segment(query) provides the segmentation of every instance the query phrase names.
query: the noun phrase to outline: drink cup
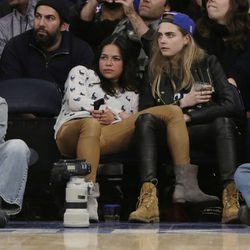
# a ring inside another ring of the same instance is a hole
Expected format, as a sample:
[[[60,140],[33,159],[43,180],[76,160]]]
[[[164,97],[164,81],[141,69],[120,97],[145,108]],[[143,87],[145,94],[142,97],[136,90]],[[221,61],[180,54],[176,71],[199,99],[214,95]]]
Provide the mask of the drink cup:
[[[194,86],[195,91],[210,91],[214,92],[214,89],[212,85],[208,83],[200,82],[196,82],[195,81]]]
[[[104,221],[107,222],[118,222],[120,218],[120,204],[105,204],[103,207]]]

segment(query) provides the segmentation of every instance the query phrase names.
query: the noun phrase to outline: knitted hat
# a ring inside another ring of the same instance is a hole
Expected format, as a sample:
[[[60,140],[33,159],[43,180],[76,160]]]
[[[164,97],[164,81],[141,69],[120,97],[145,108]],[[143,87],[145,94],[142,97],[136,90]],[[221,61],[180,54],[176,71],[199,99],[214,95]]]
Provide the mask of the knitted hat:
[[[195,27],[195,23],[188,15],[178,12],[164,12],[164,13],[161,19],[161,22],[167,22],[172,23],[178,26],[188,33],[192,35],[194,31]]]
[[[36,5],[35,10],[35,14],[38,7],[38,6],[45,5],[50,7],[54,9],[59,15],[62,20],[66,22],[69,22],[69,4],[67,0],[40,0]]]

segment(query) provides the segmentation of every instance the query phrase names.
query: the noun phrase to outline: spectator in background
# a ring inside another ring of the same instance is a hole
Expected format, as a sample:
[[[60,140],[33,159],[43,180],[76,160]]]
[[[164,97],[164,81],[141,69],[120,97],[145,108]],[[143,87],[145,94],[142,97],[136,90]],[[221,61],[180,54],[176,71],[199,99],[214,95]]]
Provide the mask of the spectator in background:
[[[110,35],[111,35],[114,29],[119,22],[124,16],[123,8],[121,4],[114,3],[113,1],[105,0],[100,4],[98,0],[90,0],[84,3],[80,9],[80,13],[72,19],[69,29],[70,31],[80,38],[86,41],[91,45],[94,50],[96,50],[97,46],[100,45],[101,41]],[[96,10],[99,9],[99,11]]]
[[[8,0],[4,0],[0,1],[0,18],[8,14],[12,11],[12,9],[8,2]]]
[[[13,139],[6,141],[4,139],[6,133],[7,127],[8,113],[8,109],[6,101],[0,97],[0,210],[4,211],[8,215],[13,215],[18,213],[21,211],[28,172],[28,164],[30,161],[30,151],[26,144],[21,140],[17,139]]]
[[[123,5],[124,11],[126,17],[118,24],[113,33],[117,34],[124,37],[130,45],[131,49],[131,55],[132,53],[137,61],[137,73],[138,79],[142,78],[147,66],[148,62],[148,58],[144,51],[143,47],[142,49],[141,39],[143,35],[148,36],[153,36],[160,19],[165,10],[170,10],[169,0],[139,0],[138,13],[137,13],[134,6],[133,0],[116,0],[116,3],[119,3]]]
[[[249,183],[250,177],[250,163],[246,163],[241,165],[237,168],[237,169],[234,176],[236,185],[246,202],[246,204],[245,205],[241,205],[239,212],[239,219],[241,222],[250,226],[250,181]]]
[[[0,58],[5,45],[11,38],[20,34],[32,28],[33,27],[34,15],[34,9],[36,4],[38,0],[19,0],[15,1],[11,0],[8,0],[9,5],[13,8],[13,11],[9,14],[5,16],[0,19]]]
[[[46,80],[56,83],[61,89],[63,91],[64,87],[64,83],[71,68],[77,65],[84,65],[89,66],[92,64],[93,56],[93,52],[88,44],[75,37],[69,32],[65,31],[67,30],[69,18],[68,13],[68,6],[66,0],[40,0],[35,7],[35,16],[33,29],[25,32],[18,36],[11,39],[5,46],[0,62],[0,75],[2,79],[15,78],[34,78]]]
[[[216,55],[223,68],[226,73],[229,82],[238,86],[241,91],[247,111],[250,111],[250,84],[249,86],[250,72],[249,70],[250,66],[250,17],[248,13],[249,5],[247,0],[208,0],[206,4],[206,11],[200,20],[198,20],[194,36],[198,44],[210,54]]]
[[[208,0],[205,5],[206,11],[202,17],[197,23],[196,31],[194,36],[198,44],[207,51],[207,53],[216,55],[224,70],[230,83],[236,85],[240,89],[246,112],[246,162],[250,162],[250,83],[249,85],[250,74],[250,16],[248,12],[249,8],[249,4],[248,0]]]
[[[196,21],[202,14],[203,11],[202,2],[201,0],[169,0],[169,4],[171,8],[172,11],[175,11],[187,14],[189,16],[194,20]]]
[[[123,5],[124,11],[126,18],[121,21],[117,26],[114,32],[127,38],[127,42],[131,43],[133,49],[131,53],[134,54],[138,61],[138,74],[139,78],[142,78],[145,72],[148,61],[148,57],[145,53],[145,50],[149,51],[151,49],[146,47],[142,48],[141,40],[145,39],[153,39],[156,29],[159,23],[161,17],[165,11],[171,11],[169,10],[178,11],[184,11],[189,14],[192,13],[192,16],[198,17],[201,12],[201,6],[198,5],[196,1],[190,0],[139,0],[138,13],[135,9],[134,5],[133,0],[116,0],[116,3],[120,3]]]

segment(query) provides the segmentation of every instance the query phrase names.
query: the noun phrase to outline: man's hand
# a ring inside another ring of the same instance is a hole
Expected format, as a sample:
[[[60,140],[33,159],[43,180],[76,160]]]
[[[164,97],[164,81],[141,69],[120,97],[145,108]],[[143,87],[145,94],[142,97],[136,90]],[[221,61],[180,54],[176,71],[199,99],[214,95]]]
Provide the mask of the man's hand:
[[[124,12],[127,17],[132,25],[135,32],[140,39],[149,29],[147,25],[144,21],[142,17],[136,12],[134,7],[133,0],[115,0],[116,3],[119,3],[123,5]]]
[[[116,3],[119,3],[123,5],[124,12],[126,16],[128,16],[132,14],[135,14],[136,12],[134,7],[133,0],[115,0]]]

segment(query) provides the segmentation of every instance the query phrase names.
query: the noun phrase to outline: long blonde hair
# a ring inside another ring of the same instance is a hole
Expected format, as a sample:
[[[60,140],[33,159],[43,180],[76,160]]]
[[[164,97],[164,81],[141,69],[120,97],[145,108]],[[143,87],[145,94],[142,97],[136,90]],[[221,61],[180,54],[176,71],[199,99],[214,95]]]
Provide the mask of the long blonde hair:
[[[193,37],[182,29],[178,27],[181,32],[183,36],[188,35],[190,36],[190,42],[184,47],[180,53],[180,58],[178,64],[178,68],[172,66],[170,61],[168,57],[163,56],[159,48],[158,43],[158,36],[156,35],[153,42],[149,66],[150,72],[153,78],[152,89],[152,94],[155,99],[157,95],[159,98],[161,95],[159,90],[160,86],[161,77],[163,73],[166,73],[169,77],[171,81],[174,91],[177,91],[181,89],[188,89],[192,84],[194,80],[192,74],[191,69],[192,65],[199,62],[204,58],[205,54],[204,50],[198,47],[193,38]],[[173,75],[181,79],[178,90],[176,84],[173,79]]]

